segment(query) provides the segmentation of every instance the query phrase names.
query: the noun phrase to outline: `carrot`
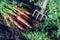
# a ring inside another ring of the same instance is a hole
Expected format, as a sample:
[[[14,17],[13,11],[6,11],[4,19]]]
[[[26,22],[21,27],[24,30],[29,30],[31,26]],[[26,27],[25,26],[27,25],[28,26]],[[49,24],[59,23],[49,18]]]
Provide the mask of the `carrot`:
[[[30,17],[23,12],[22,11],[18,11],[18,15],[22,14],[28,19],[30,19]]]
[[[8,19],[10,19],[10,21],[14,23],[19,29],[23,30],[25,29],[21,26],[23,25],[21,25],[14,19],[17,19],[13,16],[12,16]]]
[[[25,24],[27,27],[32,28],[32,26],[25,20],[20,16],[17,16],[17,19]]]
[[[29,11],[24,10],[21,8],[16,8],[19,10],[23,12],[28,15],[32,14],[28,12]]]
[[[28,21],[31,20],[29,19],[25,16],[21,14],[20,15],[21,17]]]

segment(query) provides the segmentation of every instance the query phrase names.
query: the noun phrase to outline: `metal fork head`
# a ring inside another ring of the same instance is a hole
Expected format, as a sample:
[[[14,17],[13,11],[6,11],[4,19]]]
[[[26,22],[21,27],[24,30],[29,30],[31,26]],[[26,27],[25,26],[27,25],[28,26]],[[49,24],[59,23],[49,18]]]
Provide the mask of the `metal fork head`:
[[[35,10],[32,15],[33,18],[36,15],[36,18],[35,18],[37,20],[39,18],[40,22],[43,19],[44,16],[47,19],[47,16],[45,14],[41,13],[41,11]],[[40,16],[40,19],[39,16]],[[37,12],[37,13],[36,13]],[[37,15],[36,14],[37,14]],[[41,16],[40,15],[41,15]]]

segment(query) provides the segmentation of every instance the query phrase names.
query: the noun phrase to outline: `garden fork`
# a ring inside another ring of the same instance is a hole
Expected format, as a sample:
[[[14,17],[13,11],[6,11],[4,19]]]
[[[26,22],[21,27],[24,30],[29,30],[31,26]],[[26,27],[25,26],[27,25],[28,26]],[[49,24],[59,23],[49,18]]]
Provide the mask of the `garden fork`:
[[[40,11],[39,11],[36,9],[35,9],[33,14],[32,15],[33,18],[37,11],[36,21],[38,18],[40,14],[41,16],[42,17],[38,19],[41,21],[44,16],[47,20],[47,17],[44,13],[46,9],[46,7],[48,3],[49,0],[44,0],[44,2]]]

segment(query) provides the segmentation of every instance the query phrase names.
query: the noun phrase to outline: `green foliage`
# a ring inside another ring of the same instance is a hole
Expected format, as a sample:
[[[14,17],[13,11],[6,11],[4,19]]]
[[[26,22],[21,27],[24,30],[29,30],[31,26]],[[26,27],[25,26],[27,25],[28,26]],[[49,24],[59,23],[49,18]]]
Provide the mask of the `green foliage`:
[[[60,29],[59,27],[57,34],[58,39],[60,39]]]
[[[55,38],[57,39],[57,38],[60,38],[60,0],[49,0],[49,3],[48,3],[47,9],[46,9],[46,13],[48,18],[47,19],[44,19],[45,21],[44,23],[38,23],[39,24],[38,26],[40,27],[42,27],[42,30],[43,30],[42,32],[44,32],[47,33],[48,36],[47,37],[50,37],[48,38],[49,40],[55,40]],[[25,34],[26,37],[28,37],[29,39],[31,39],[31,40],[40,40],[39,38],[41,38],[41,36],[45,35],[46,36],[45,34],[43,33],[43,35],[40,32],[37,32],[37,33],[36,32],[31,32],[31,34],[29,33],[28,34]],[[41,0],[39,0],[37,3],[34,4],[40,7],[42,6],[43,3],[43,0],[41,1]],[[51,35],[48,35],[49,34],[49,31]],[[54,28],[57,28],[54,30]],[[31,35],[33,35],[31,36]],[[34,35],[36,35],[34,36]],[[35,37],[37,37],[35,38]],[[39,33],[39,34],[38,34]],[[29,35],[29,36],[28,35]],[[37,35],[37,36],[36,36]],[[50,39],[49,39],[50,38]]]
[[[30,33],[26,33],[24,34],[23,32],[23,36],[24,36],[30,39],[31,40],[50,40],[50,39],[47,35],[47,33],[39,32],[28,32]]]
[[[35,32],[23,33],[23,37],[24,35],[25,37],[30,39],[31,40],[55,40],[55,37],[57,39],[58,38],[59,40],[60,36],[60,0],[49,0],[48,7],[47,5],[46,13],[48,18],[47,19],[43,19],[45,20],[44,23],[39,23],[37,24],[38,26],[39,27],[43,30],[40,32]],[[9,15],[9,13],[14,15],[17,16],[16,13],[17,8],[16,10],[17,5],[17,1],[16,3],[17,0],[9,0],[11,1],[7,0],[0,0],[0,13],[5,17],[4,21],[7,22],[9,21],[7,20],[9,16],[8,13]],[[41,7],[44,1],[45,0],[39,0],[35,3],[33,4],[36,5],[40,7]],[[36,0],[29,0],[31,2]],[[14,25],[11,25],[12,28]],[[10,11],[10,9],[11,9],[11,10]],[[7,17],[7,18],[6,19],[6,17]],[[55,30],[54,31],[54,29],[55,29]],[[50,35],[49,36],[49,34],[50,34]],[[46,38],[48,39],[45,39]]]
[[[12,25],[13,25],[11,22],[8,22],[8,18],[10,17],[9,14],[14,14],[12,15],[18,16],[16,15],[16,11],[15,11],[17,6],[16,4],[15,6],[16,2],[15,0],[10,1],[8,0],[0,0],[0,12],[4,18],[4,22],[5,22],[7,26],[7,22]],[[10,26],[12,27],[14,26]]]

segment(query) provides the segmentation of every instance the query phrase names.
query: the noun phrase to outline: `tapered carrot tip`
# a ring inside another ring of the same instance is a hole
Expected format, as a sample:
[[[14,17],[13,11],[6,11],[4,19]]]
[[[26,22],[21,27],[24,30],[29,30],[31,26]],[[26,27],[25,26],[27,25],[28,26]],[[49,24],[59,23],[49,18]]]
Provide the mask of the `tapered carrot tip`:
[[[17,22],[13,16],[8,19],[15,24],[19,29],[24,30],[24,28],[22,27],[23,26],[18,23]]]
[[[18,16],[17,19],[25,24],[27,27],[32,28],[32,26],[24,19],[20,16]]]
[[[25,16],[23,14],[19,15],[27,21],[31,20],[29,19]]]
[[[17,8],[18,10],[24,12],[26,14],[30,15],[32,13],[27,12],[29,11],[24,10],[21,8]]]
[[[22,14],[23,15],[29,19],[31,18],[23,12],[22,11],[18,11],[17,15],[18,13],[18,15]]]
[[[24,15],[27,19],[31,19],[29,16],[20,11],[16,14],[21,15],[21,14]]]

